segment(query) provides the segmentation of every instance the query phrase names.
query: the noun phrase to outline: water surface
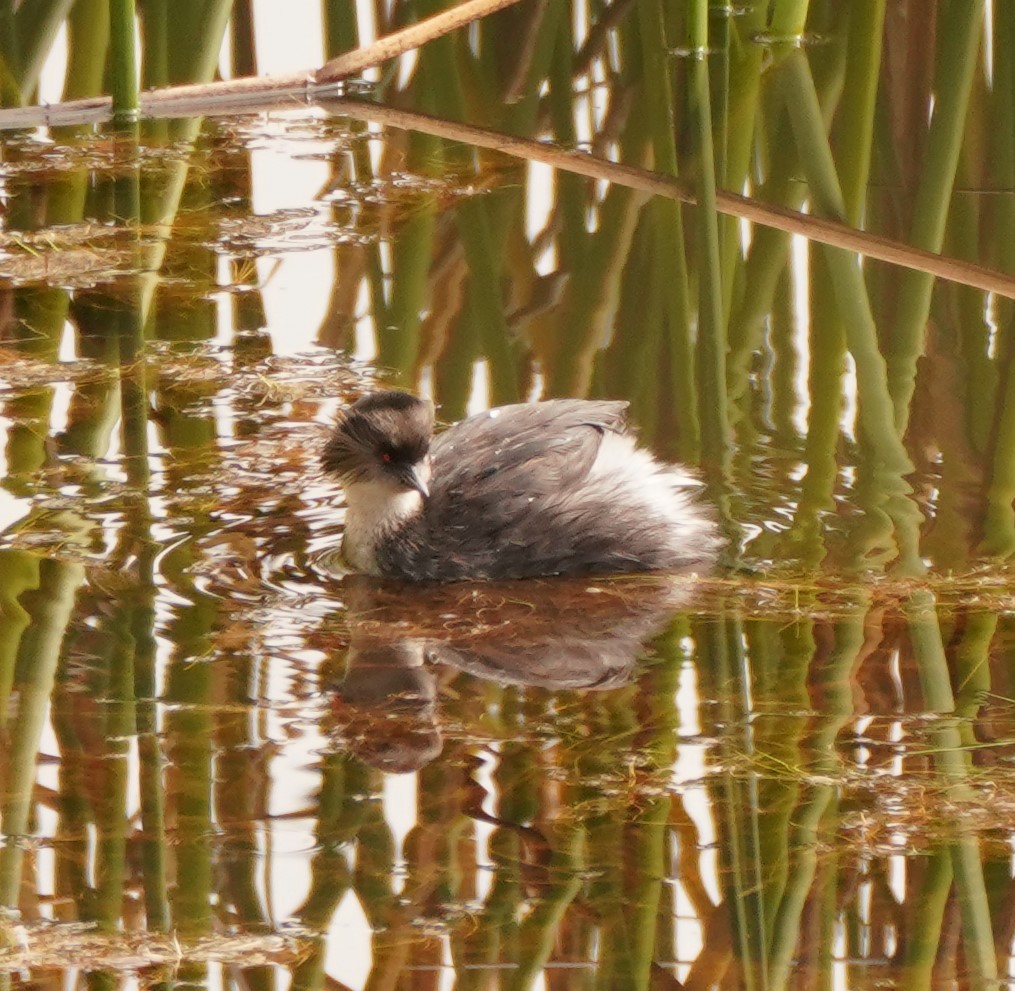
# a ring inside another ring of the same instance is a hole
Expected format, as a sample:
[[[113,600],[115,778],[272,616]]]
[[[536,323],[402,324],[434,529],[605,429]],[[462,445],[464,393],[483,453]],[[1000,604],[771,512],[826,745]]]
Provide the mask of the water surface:
[[[709,208],[712,186],[841,220],[885,237],[1010,272],[1013,11],[1000,2],[751,4],[712,12],[704,47],[692,18],[661,4],[616,5],[590,23],[557,5],[523,4],[380,80],[368,97],[682,177],[703,209],[405,128],[372,126],[323,104],[220,118],[145,122],[133,133],[86,126],[12,132],[3,138],[0,281],[0,901],[5,907],[0,979],[6,986],[393,988],[980,987],[1006,981],[1012,967],[1013,655],[1010,302],[997,295],[738,222]],[[624,398],[647,446],[701,470],[731,546],[716,574],[404,589],[340,574],[333,565],[343,520],[338,488],[318,470],[319,447],[338,406],[384,383],[432,395],[445,421],[498,402],[554,395]],[[244,52],[240,4],[229,27],[234,61]]]

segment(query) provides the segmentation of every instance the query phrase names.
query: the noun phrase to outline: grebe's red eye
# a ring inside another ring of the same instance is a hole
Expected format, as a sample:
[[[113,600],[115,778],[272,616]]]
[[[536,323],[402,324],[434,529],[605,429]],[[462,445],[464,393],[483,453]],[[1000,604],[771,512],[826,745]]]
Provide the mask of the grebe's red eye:
[[[392,460],[392,455],[387,452],[381,452],[381,460],[389,464]]]

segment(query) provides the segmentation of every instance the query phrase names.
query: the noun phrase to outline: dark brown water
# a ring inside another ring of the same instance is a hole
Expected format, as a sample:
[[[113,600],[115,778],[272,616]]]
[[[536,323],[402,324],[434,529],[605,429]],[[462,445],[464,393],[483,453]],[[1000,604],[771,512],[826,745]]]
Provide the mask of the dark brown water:
[[[1012,554],[1015,543],[1010,303],[1002,296],[850,254],[630,188],[500,155],[416,129],[376,128],[327,106],[151,124],[120,134],[87,126],[7,133],[0,173],[0,873],[0,982],[4,987],[223,988],[982,988],[1012,973],[1015,714]],[[1015,8],[999,2],[893,3],[810,3],[804,48],[780,50],[795,5],[754,3],[710,17],[708,59],[695,60],[682,11],[651,3],[621,4],[575,23],[562,5],[522,4],[465,41],[441,42],[374,93],[385,101],[682,176],[694,198],[710,203],[710,185],[841,219],[886,238],[1011,272]],[[731,546],[715,575],[402,588],[341,574],[334,558],[343,523],[338,489],[317,468],[319,446],[337,407],[383,382],[433,395],[446,421],[494,403],[560,394],[623,397],[647,445],[701,469]]]

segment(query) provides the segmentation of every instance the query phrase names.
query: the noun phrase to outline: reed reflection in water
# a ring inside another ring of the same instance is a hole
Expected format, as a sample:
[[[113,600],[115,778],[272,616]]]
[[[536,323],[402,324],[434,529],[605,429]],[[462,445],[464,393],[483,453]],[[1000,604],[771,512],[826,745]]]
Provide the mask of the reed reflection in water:
[[[37,646],[8,707],[1,890],[20,903],[27,947],[4,950],[7,961],[41,975],[80,965],[112,973],[140,966],[146,979],[263,979],[287,971],[297,987],[316,987],[323,974],[352,983],[421,980],[446,968],[460,979],[523,987],[542,970],[554,981],[706,981],[789,980],[792,973],[863,986],[894,976],[967,979],[1008,960],[1011,841],[1011,638],[999,614],[890,585],[869,595],[816,593],[803,603],[789,589],[672,579],[445,588],[415,602],[368,581],[288,575],[273,598],[220,584],[159,607],[174,645],[166,657],[137,634],[151,608],[128,582],[86,580],[82,565],[50,560],[38,571],[39,590],[25,596],[27,642]],[[385,784],[385,770],[414,773],[416,802],[411,816]],[[597,627],[586,645],[566,633],[581,614]],[[46,920],[93,920],[96,929],[53,929]],[[64,649],[44,634],[65,621]]]
[[[82,125],[4,133],[0,256],[0,511],[0,905],[0,984],[113,986],[593,987],[985,986],[1012,972],[1011,578],[1015,530],[1008,298],[813,243],[793,252],[786,232],[723,215],[732,193],[838,220],[889,239],[1011,272],[1015,5],[998,1],[749,2],[731,9],[638,1],[605,6],[525,3],[427,47],[366,94],[384,104],[592,152],[685,183],[699,207],[560,167],[548,184],[523,162],[415,127],[373,127],[361,92],[354,119],[312,106],[228,119],[157,120],[113,131]],[[727,569],[710,578],[398,591],[333,575],[323,566],[342,529],[336,491],[316,470],[318,444],[335,406],[382,382],[432,392],[446,421],[477,405],[540,394],[622,397],[652,449],[703,469],[734,548]],[[145,87],[255,73],[264,36],[248,2],[141,4],[141,78]],[[71,42],[65,96],[93,96],[125,53],[97,1],[0,3],[0,102],[31,103],[40,65],[62,24]],[[322,55],[353,48],[364,31],[346,4],[323,4]],[[380,34],[424,11],[375,3]]]

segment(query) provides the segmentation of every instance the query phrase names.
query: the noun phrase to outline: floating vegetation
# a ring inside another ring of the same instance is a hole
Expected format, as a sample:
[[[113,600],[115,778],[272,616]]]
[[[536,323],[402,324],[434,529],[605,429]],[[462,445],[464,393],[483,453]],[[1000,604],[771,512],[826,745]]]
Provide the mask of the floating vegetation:
[[[92,971],[134,971],[166,966],[177,967],[193,964],[221,963],[245,967],[262,967],[270,965],[295,965],[307,957],[309,950],[306,939],[296,935],[272,934],[220,934],[188,938],[182,935],[161,935],[148,931],[109,933],[97,931],[95,924],[34,922],[14,926],[15,945],[0,949],[0,972],[7,973],[39,969],[70,968]]]

